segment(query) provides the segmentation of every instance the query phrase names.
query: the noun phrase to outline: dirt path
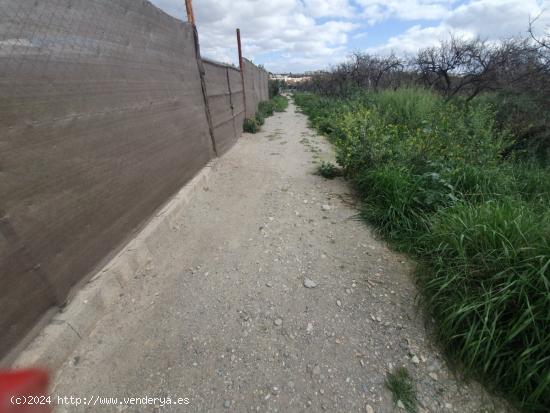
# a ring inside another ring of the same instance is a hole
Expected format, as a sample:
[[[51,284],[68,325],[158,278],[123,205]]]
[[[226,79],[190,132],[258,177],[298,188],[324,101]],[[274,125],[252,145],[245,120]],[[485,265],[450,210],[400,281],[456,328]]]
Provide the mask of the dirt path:
[[[376,413],[397,411],[384,384],[387,369],[405,364],[416,379],[422,410],[433,412],[504,412],[475,384],[458,384],[427,339],[423,322],[414,305],[415,291],[409,275],[411,267],[403,257],[389,250],[355,217],[354,200],[344,180],[327,181],[313,174],[316,158],[331,159],[330,145],[307,128],[307,120],[291,106],[287,112],[268,119],[262,133],[243,136],[238,145],[219,161],[208,188],[203,188],[182,215],[165,245],[156,246],[159,252],[146,273],[139,274],[113,311],[99,322],[91,337],[83,340],[55,382],[55,395],[86,397],[189,397],[188,407],[59,407],[57,411],[206,412],[321,412],[365,412],[368,404]],[[316,288],[304,288],[304,278],[314,281]]]

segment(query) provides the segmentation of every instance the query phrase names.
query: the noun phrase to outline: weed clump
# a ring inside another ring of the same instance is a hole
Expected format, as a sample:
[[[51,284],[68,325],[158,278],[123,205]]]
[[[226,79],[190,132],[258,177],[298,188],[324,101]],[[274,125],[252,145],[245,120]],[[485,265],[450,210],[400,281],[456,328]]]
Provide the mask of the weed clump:
[[[243,128],[244,132],[251,133],[256,133],[260,130],[260,126],[256,118],[256,117],[252,118],[248,118],[244,120]]]
[[[272,99],[268,101],[261,101],[258,106],[258,113],[265,118],[272,116],[273,116],[275,109],[275,105]]]
[[[339,176],[341,176],[341,173],[337,166],[329,162],[324,162],[324,161],[318,166],[317,170],[317,174],[325,178],[330,180],[334,179]]]
[[[385,384],[392,394],[393,400],[395,404],[402,403],[403,406],[408,413],[417,413],[417,401],[416,392],[413,380],[410,374],[406,368],[400,367],[391,372],[388,372]]]
[[[259,132],[261,128],[265,123],[266,118],[274,115],[275,111],[281,111],[280,108],[284,106],[283,99],[288,107],[288,99],[282,96],[277,96],[269,101],[263,101],[258,104],[258,110],[252,118],[248,118],[244,120],[243,128],[244,132],[253,133]]]

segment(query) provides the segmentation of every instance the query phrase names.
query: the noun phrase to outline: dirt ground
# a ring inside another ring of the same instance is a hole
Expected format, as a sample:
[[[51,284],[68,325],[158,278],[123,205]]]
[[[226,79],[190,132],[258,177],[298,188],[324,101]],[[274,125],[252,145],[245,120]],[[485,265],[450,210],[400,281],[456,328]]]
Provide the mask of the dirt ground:
[[[208,187],[203,187],[173,227],[173,232],[163,245],[154,246],[157,253],[147,270],[137,275],[114,309],[99,321],[90,337],[84,338],[55,381],[54,395],[92,399],[96,397],[156,397],[189,398],[188,406],[163,406],[158,401],[149,406],[58,406],[58,412],[90,411],[169,412],[399,412],[384,384],[387,370],[404,364],[414,376],[422,412],[504,412],[509,410],[499,401],[487,395],[477,383],[466,384],[454,377],[426,333],[425,322],[415,304],[416,293],[411,275],[412,264],[404,257],[390,250],[357,217],[356,202],[348,185],[341,179],[329,181],[314,174],[317,161],[333,159],[330,144],[307,127],[307,119],[291,105],[288,111],[268,119],[260,134],[243,136],[237,145],[218,162]]]

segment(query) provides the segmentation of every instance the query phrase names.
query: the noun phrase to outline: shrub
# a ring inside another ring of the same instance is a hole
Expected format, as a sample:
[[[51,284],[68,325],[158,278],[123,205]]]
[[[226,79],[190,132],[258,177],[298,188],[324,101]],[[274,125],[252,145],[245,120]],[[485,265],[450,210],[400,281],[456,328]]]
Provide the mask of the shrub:
[[[286,104],[288,107],[288,102],[287,98],[281,96],[277,96],[276,98],[269,101],[264,101],[260,102],[258,106],[258,110],[253,118],[245,119],[243,128],[245,132],[256,133],[260,130],[261,126],[265,124],[265,118],[269,117],[273,115],[277,107],[281,108]]]
[[[268,83],[269,97],[271,99],[275,98],[275,97],[280,95],[280,91],[286,87],[286,83],[282,80],[280,80],[270,79]]]
[[[263,126],[265,123],[265,117],[262,113],[258,112],[256,112],[255,117],[255,119],[259,126]]]
[[[317,170],[318,175],[319,175],[327,179],[333,179],[341,175],[341,173],[339,169],[333,164],[329,162],[322,162],[319,166]]]
[[[243,128],[244,132],[251,133],[256,133],[260,130],[260,126],[257,121],[256,118],[248,118],[244,120]]]
[[[259,103],[258,107],[258,111],[264,118],[272,116],[274,114],[275,106],[272,100],[268,101],[263,101]]]

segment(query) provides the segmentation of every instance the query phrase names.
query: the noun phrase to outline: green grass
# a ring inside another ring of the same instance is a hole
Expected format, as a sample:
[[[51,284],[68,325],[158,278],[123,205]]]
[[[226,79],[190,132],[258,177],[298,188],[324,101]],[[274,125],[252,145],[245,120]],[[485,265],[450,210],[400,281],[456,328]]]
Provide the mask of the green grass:
[[[506,396],[523,411],[533,413],[550,411],[550,169],[533,159],[503,155],[515,137],[509,129],[498,127],[497,116],[502,117],[485,98],[475,99],[469,104],[461,101],[447,101],[431,92],[415,89],[405,89],[374,94],[357,94],[348,99],[325,98],[310,94],[296,94],[295,100],[317,130],[329,137],[336,149],[338,163],[363,200],[362,217],[373,225],[395,248],[410,254],[419,261],[417,279],[426,311],[437,320],[436,335],[447,353],[465,373],[482,380],[491,389]]]
[[[401,402],[408,413],[417,413],[417,404],[416,391],[412,377],[406,368],[400,367],[391,372],[388,373],[385,384],[392,394],[394,403],[397,404]]]
[[[280,95],[276,96],[271,100],[274,102],[274,108],[275,112],[284,112],[288,108],[289,104],[288,98],[284,96]]]
[[[270,101],[261,101],[258,105],[258,113],[265,118],[272,116],[273,116],[275,109],[275,105],[273,100],[268,100]]]

